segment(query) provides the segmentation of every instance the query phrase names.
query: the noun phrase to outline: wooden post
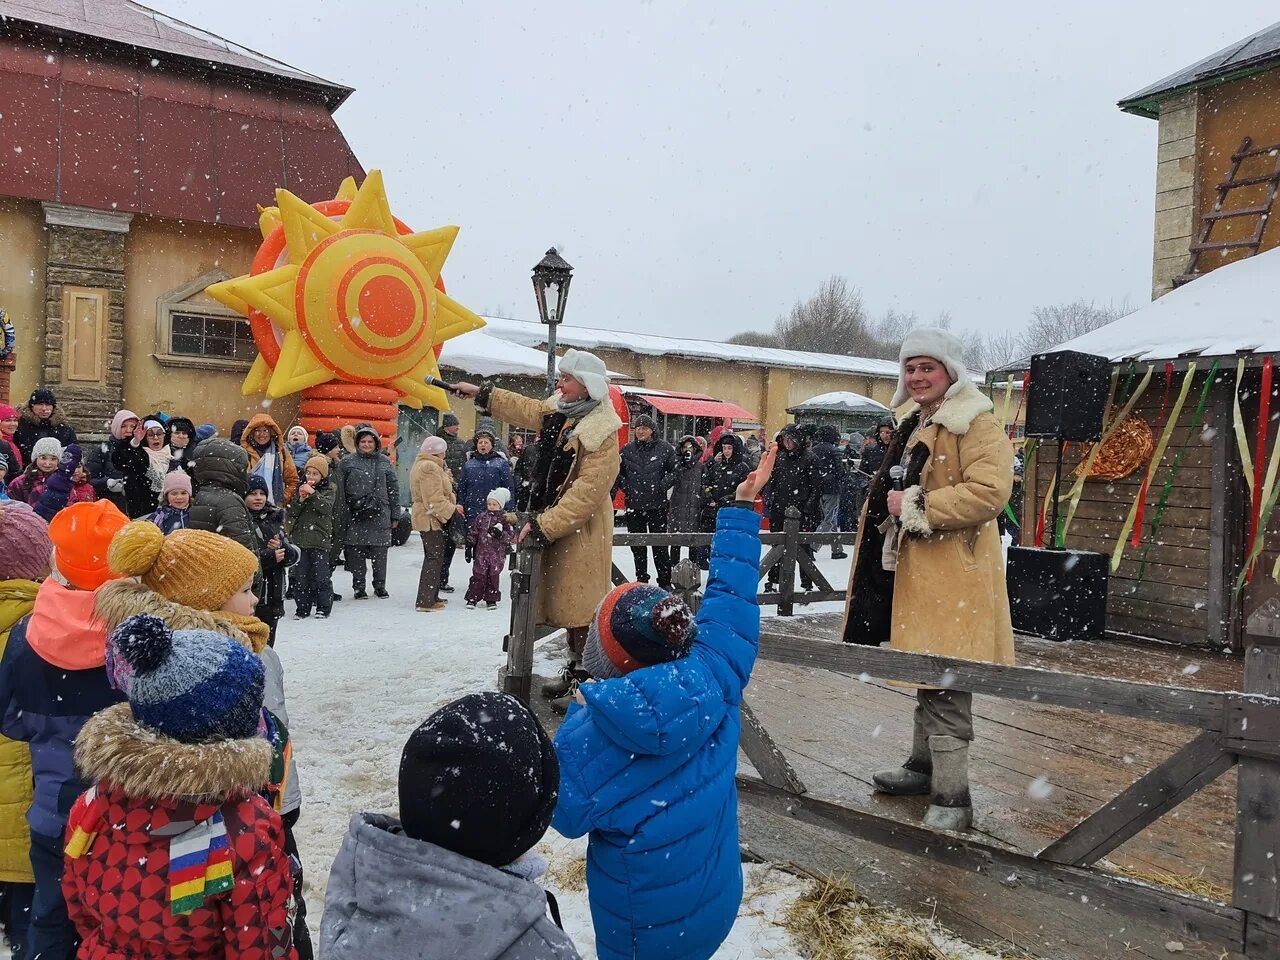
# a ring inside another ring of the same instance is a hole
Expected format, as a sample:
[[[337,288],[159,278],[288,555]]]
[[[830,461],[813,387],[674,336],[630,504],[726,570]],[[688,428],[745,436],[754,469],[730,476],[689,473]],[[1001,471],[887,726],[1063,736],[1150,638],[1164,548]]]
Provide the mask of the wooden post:
[[[800,546],[800,512],[794,507],[788,507],[785,514],[784,525],[784,549],[781,569],[780,586],[780,598],[778,604],[778,616],[789,617],[793,615],[797,559]]]
[[[692,611],[696,614],[699,608],[701,600],[701,595],[699,591],[701,586],[701,573],[696,563],[686,557],[675,564],[672,574],[672,583],[675,588],[674,592],[683,599]]]
[[[1239,761],[1235,858],[1232,902],[1238,908],[1272,919],[1280,917],[1280,759],[1241,755]],[[1272,598],[1250,615],[1246,628],[1246,647],[1244,673],[1245,693],[1280,694],[1280,598]]]
[[[501,691],[515,696],[527,704],[530,699],[532,675],[533,647],[537,638],[535,616],[535,600],[540,581],[542,548],[530,537],[525,540],[512,562],[511,589],[511,628],[504,645],[507,655],[506,664],[500,669],[498,686]]]

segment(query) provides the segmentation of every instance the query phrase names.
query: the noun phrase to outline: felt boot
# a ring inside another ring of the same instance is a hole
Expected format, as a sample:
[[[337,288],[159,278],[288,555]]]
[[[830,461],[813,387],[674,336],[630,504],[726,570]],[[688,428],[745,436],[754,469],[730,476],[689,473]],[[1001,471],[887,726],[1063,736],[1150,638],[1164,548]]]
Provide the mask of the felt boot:
[[[932,789],[929,807],[923,822],[930,828],[959,832],[967,830],[972,826],[972,812],[968,776],[968,762],[969,742],[960,738],[942,735],[929,737],[929,745],[933,766]]]
[[[932,769],[932,761],[927,737],[924,732],[920,711],[917,709],[913,729],[913,745],[909,759],[899,768],[873,773],[873,783],[876,791],[896,796],[921,795],[930,793]]]

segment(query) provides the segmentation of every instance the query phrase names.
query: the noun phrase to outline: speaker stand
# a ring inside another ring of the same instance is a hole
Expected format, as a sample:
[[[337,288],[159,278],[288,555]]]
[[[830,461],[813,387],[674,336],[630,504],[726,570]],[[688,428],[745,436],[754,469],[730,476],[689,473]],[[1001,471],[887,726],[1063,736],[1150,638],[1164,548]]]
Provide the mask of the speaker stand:
[[[1058,542],[1058,526],[1062,471],[1063,453],[1064,442],[1060,433],[1057,442],[1054,482],[1052,490],[1050,540],[1049,549],[1060,550],[1064,546]]]

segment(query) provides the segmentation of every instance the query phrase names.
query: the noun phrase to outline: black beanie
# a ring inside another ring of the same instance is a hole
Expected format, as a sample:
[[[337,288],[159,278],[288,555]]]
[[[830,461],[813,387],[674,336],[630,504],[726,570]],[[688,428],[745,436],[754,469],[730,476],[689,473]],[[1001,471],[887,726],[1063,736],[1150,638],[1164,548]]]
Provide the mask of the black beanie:
[[[32,406],[43,403],[56,407],[56,398],[52,390],[46,387],[35,389],[29,399],[29,406]]]
[[[411,735],[404,748],[399,773],[399,808],[404,834],[498,868],[510,864],[534,846],[548,830],[558,797],[560,771],[552,742],[531,710],[509,694],[477,693],[456,700],[431,715]]]
[[[335,448],[339,445],[339,439],[333,432],[321,432],[316,434],[315,447],[318,452],[326,454]]]

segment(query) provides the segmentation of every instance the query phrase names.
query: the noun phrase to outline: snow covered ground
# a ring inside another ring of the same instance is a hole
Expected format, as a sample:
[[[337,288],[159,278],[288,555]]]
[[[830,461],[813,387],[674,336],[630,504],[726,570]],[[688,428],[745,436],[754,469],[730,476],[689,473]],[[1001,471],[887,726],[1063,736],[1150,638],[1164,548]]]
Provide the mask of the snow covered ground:
[[[498,611],[466,610],[461,595],[470,574],[459,552],[450,578],[457,589],[446,612],[417,614],[413,606],[422,555],[415,536],[405,547],[391,549],[388,580],[389,600],[352,601],[349,577],[341,570],[334,583],[345,596],[328,621],[293,621],[289,613],[280,625],[277,647],[285,666],[287,700],[305,802],[296,831],[304,859],[313,932],[318,933],[328,871],[353,813],[362,810],[397,812],[396,782],[400,752],[409,733],[436,708],[466,693],[495,687],[509,615],[506,596]],[[748,867],[745,898],[732,935],[715,956],[721,960],[798,960],[802,956],[780,923],[785,907],[804,889],[802,881],[765,865]],[[594,942],[585,892],[549,883],[560,903],[565,926],[584,958],[595,958]],[[551,832],[538,848],[556,873],[585,855],[586,839],[571,841]],[[848,562],[827,559],[818,561],[826,576],[837,586],[847,578]],[[629,550],[615,550],[617,565],[629,575],[633,570]],[[969,960],[990,960],[989,955],[966,949],[948,955]],[[806,607],[806,612],[840,608],[838,603]]]

